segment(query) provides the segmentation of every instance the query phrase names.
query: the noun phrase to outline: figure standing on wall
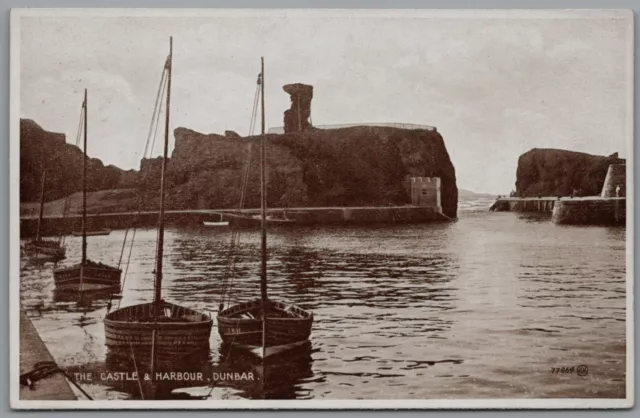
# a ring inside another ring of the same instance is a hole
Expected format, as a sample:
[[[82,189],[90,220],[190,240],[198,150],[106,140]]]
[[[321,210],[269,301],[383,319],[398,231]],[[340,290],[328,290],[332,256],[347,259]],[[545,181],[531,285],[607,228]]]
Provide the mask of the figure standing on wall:
[[[616,197],[619,198],[620,196],[620,185],[617,185],[616,188]]]

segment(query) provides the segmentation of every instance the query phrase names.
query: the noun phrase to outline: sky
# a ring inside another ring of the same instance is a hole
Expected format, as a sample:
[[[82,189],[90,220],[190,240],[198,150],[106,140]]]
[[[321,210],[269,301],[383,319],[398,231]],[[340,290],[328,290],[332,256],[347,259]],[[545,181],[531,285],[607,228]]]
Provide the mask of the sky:
[[[631,109],[629,99],[632,88],[632,40],[630,15],[613,12],[570,15],[565,12],[547,13],[395,13],[320,13],[275,11],[242,13],[194,11],[144,17],[140,11],[127,16],[112,13],[107,16],[86,15],[24,14],[20,19],[20,117],[33,119],[48,131],[65,133],[69,143],[75,143],[84,87],[89,91],[89,155],[125,169],[139,168],[170,36],[174,39],[171,128],[185,127],[204,133],[221,133],[230,129],[247,136],[261,55],[265,60],[266,128],[282,126],[283,113],[289,106],[289,96],[281,89],[284,84],[299,82],[314,85],[311,119],[315,125],[394,122],[433,125],[441,133],[456,169],[458,188],[501,194],[513,190],[518,157],[532,148],[558,148],[604,155],[619,152],[622,158],[629,154]],[[157,145],[154,154],[162,153]]]

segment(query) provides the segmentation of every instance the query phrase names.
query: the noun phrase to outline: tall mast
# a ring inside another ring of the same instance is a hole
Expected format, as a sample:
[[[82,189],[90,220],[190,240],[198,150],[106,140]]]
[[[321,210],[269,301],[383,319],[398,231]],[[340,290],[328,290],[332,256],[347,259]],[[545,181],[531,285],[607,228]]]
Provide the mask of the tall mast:
[[[262,340],[263,358],[265,357],[267,329],[267,246],[266,221],[267,191],[266,186],[266,174],[265,170],[266,162],[266,149],[265,126],[265,105],[264,88],[265,84],[264,69],[264,59],[262,56],[261,61],[261,154],[260,169],[261,189],[261,276],[261,296],[263,324],[263,336]]]
[[[43,171],[43,173],[41,183],[41,190],[40,207],[38,223],[37,228],[36,238],[35,242],[39,242],[41,238],[41,225],[43,217],[44,205],[44,195],[45,187],[46,171]]]
[[[83,199],[82,222],[82,265],[86,264],[87,256],[87,248],[86,225],[87,222],[86,217],[86,194],[87,190],[86,186],[87,164],[87,121],[88,116],[87,89],[85,89],[84,94],[83,110],[84,112],[84,129],[83,152]]]
[[[158,228],[158,239],[157,250],[155,290],[154,305],[155,315],[159,316],[162,310],[162,294],[161,290],[163,275],[163,255],[164,233],[165,191],[165,180],[166,166],[168,155],[168,151],[170,112],[171,82],[172,68],[172,54],[173,46],[172,37],[170,37],[170,48],[169,55],[165,64],[165,68],[167,72],[167,95],[165,117],[165,129],[164,148],[162,164],[160,195],[160,208]]]

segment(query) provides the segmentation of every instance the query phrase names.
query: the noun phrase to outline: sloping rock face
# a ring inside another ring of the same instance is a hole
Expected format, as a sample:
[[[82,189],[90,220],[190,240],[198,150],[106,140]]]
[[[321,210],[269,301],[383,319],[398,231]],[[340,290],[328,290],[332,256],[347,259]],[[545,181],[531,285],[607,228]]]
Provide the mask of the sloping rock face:
[[[34,121],[27,119],[20,119],[20,202],[38,201],[40,197],[41,181],[42,172],[46,171],[45,201],[54,200],[82,190],[82,173],[83,153],[81,149],[73,145],[65,143],[65,134],[46,131]],[[137,187],[137,172],[132,170],[126,171],[112,165],[105,167],[99,159],[89,158],[87,168],[87,187],[89,191],[119,188]]]
[[[311,128],[310,118],[311,112],[311,103],[313,96],[313,86],[299,83],[283,85],[283,90],[290,95],[291,101],[291,107],[284,112],[284,133],[305,131]]]
[[[455,170],[440,134],[432,131],[359,126],[333,130],[315,130],[267,136],[267,157],[268,203],[270,207],[379,206],[410,204],[409,177],[436,176],[442,178],[442,208],[446,216],[457,217],[457,192]],[[240,206],[244,173],[248,173],[243,207],[260,207],[259,171],[260,137],[231,138],[214,134],[203,134],[184,128],[179,128],[175,130],[176,145],[167,167],[167,204],[174,209],[221,208],[236,208]],[[143,165],[141,171],[142,180],[150,176],[151,164]],[[158,182],[152,186],[157,190]]]
[[[618,158],[617,153],[607,157],[571,151],[555,149],[532,149],[519,157],[516,178],[516,194],[521,197],[548,196],[568,196],[575,190],[582,196],[596,196],[601,194],[602,189],[608,169],[611,164],[624,164],[625,160]]]

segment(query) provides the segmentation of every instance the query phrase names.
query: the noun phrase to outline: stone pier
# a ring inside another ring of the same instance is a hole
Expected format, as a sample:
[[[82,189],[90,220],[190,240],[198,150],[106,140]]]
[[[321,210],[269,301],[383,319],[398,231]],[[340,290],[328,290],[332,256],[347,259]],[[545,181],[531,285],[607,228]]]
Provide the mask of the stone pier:
[[[21,307],[19,329],[20,335],[19,339],[20,363],[20,373],[23,374],[33,371],[42,362],[54,362],[53,358],[28,317],[25,311]],[[69,384],[64,376],[58,373],[46,377],[33,383],[33,387],[21,386],[19,396],[20,400],[75,400],[77,399]]]
[[[626,197],[620,198],[586,198],[560,201],[554,208],[552,216],[552,221],[557,224],[584,225],[625,225],[626,221]]]
[[[609,166],[600,196],[574,197],[542,197],[522,198],[516,197],[500,198],[491,206],[490,211],[542,212],[550,215],[553,222],[557,224],[582,225],[625,225],[626,221],[626,164],[613,164]]]
[[[489,210],[494,211],[503,211],[526,212],[536,212],[545,213],[551,215],[555,205],[559,197],[521,198],[510,197],[508,198],[500,198],[496,200]]]

